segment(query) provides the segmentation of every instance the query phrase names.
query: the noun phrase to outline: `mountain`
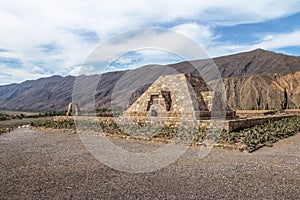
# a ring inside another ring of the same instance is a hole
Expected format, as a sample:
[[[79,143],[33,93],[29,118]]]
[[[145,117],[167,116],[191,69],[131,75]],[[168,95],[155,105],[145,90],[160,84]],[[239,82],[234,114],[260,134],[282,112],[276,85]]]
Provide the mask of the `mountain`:
[[[4,86],[0,86],[0,110],[8,110],[31,111],[41,111],[56,110],[64,108],[72,101],[72,90],[75,78],[71,76],[64,77],[58,76],[52,76],[52,77],[37,79],[39,80],[34,80],[26,81],[20,84],[12,84]]]
[[[215,58],[212,59],[218,68],[223,78],[238,77],[251,75],[264,74],[275,74],[273,73],[283,74],[283,75],[300,71],[300,56],[291,56],[264,50],[262,49],[256,49],[256,50]],[[188,62],[175,63],[177,64],[170,65],[179,71],[192,73],[196,72],[191,68],[191,64]],[[209,60],[197,60],[190,62],[195,66],[200,67],[211,63]]]
[[[265,74],[275,74],[273,73],[286,74],[292,73],[300,71],[300,56],[290,56],[260,49],[256,50],[244,53],[237,54],[229,56],[221,57],[214,59],[215,62],[221,72],[222,77],[236,77],[248,75]]]
[[[283,89],[286,87],[289,93],[289,105],[297,108],[300,106],[299,93],[300,77],[298,71],[300,71],[300,56],[290,56],[260,49],[253,51],[215,58],[213,60],[220,72],[224,80],[228,102],[233,109],[250,109],[256,107],[256,98],[262,98],[261,108],[279,108]],[[65,110],[69,102],[72,102],[73,87],[76,77],[70,76],[64,77],[56,76],[34,80],[26,81],[20,84],[13,84],[0,86],[0,110],[44,111],[53,110]],[[212,64],[212,60],[195,60],[195,61],[172,64],[165,66],[146,66],[133,70],[111,72],[101,75],[100,81],[95,92],[96,104],[97,107],[109,107],[112,95],[118,96],[115,98],[116,104],[131,100],[134,93],[135,98],[148,88],[150,84],[156,80],[159,76],[177,72],[199,75],[192,65],[199,67]],[[86,76],[82,75],[76,79],[83,81],[82,91],[89,91],[98,79],[99,75]],[[131,92],[132,88],[137,91]],[[84,98],[84,93],[80,95]],[[151,73],[151,77],[147,75]],[[122,94],[130,94],[128,96]]]
[[[227,102],[230,108],[235,109],[257,109],[258,106],[260,110],[261,109],[280,109],[283,98],[284,89],[286,89],[288,96],[288,106],[291,108],[300,108],[300,71],[292,74],[282,75],[263,75],[265,74],[257,75],[252,75],[243,77],[239,77],[229,78],[224,79],[224,84],[226,88],[226,92]],[[258,104],[258,99],[260,99],[260,103]]]

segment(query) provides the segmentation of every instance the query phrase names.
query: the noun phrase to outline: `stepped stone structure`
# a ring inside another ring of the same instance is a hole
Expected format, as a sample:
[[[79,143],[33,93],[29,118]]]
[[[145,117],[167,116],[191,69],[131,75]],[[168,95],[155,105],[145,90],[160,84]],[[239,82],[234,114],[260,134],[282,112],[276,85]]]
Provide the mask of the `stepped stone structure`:
[[[219,115],[222,115],[228,117],[235,117],[235,112],[230,110],[227,105],[223,105],[220,96],[215,94],[208,87],[202,78],[193,76],[189,74],[176,74],[174,75],[168,75],[159,77],[134,103],[123,113],[123,117],[147,117],[172,118],[176,120],[185,119],[208,119],[212,117],[212,112],[215,114],[220,111]],[[220,109],[222,105],[226,109]]]

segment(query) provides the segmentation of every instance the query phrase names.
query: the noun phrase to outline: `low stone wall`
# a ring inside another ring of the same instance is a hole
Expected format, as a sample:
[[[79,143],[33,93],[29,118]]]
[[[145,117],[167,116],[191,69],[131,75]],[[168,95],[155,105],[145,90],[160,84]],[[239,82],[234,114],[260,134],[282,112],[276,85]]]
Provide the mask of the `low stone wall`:
[[[109,117],[102,117],[80,116],[75,117],[79,120],[94,120],[99,122],[105,120],[103,121],[108,121],[115,122],[118,124],[124,124],[159,125],[174,125],[184,127],[186,128],[191,127],[195,127],[195,125],[202,129],[209,128],[223,128],[224,130],[231,131],[252,127],[256,125],[270,121],[278,120],[289,117],[295,116],[295,114],[287,114],[285,115],[269,116],[252,118],[242,119],[238,119],[226,120],[222,119],[218,120],[219,119],[207,120],[184,120],[182,121],[176,118],[151,118],[147,117],[143,118],[139,117],[133,118],[135,117],[119,117],[115,118]],[[68,120],[75,118],[73,117],[61,116],[53,118],[55,121]]]
[[[236,113],[240,118],[245,118],[262,117],[271,115],[275,115],[276,113],[280,113],[279,111],[273,110],[237,110]],[[287,109],[283,111],[281,111],[281,113],[289,114],[300,115],[300,109]]]
[[[284,112],[288,114],[292,114],[300,116],[300,109],[288,109],[284,111]]]
[[[224,121],[224,129],[228,131],[232,131],[247,128],[252,127],[256,125],[270,121],[280,120],[281,119],[291,117],[296,115],[290,114],[289,115],[273,116],[263,117],[257,118],[239,119]]]
[[[269,115],[273,115],[277,112],[274,110],[237,110],[236,113],[240,118],[248,118],[257,117],[261,117]]]

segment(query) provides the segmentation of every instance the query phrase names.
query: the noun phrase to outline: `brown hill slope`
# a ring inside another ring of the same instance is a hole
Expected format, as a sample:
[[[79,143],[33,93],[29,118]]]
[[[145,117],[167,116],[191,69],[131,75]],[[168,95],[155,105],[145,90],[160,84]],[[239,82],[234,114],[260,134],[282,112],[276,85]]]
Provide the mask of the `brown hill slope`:
[[[264,50],[262,49],[256,49],[256,50],[215,58],[212,59],[218,68],[223,78],[238,77],[251,75],[262,74],[272,74],[276,73],[281,74],[287,74],[295,72],[300,71],[300,56],[291,56]],[[174,67],[178,71],[184,73],[197,73],[193,68],[189,62],[182,62],[170,65],[168,65]],[[202,66],[206,66],[212,63],[210,60],[197,60],[190,62],[195,66],[201,68]]]
[[[300,108],[300,72],[297,72],[293,74],[283,75],[255,75],[243,77],[239,77],[231,78],[224,79],[226,90],[226,94],[229,106],[233,109],[273,109],[281,109],[281,102],[283,99],[283,92],[286,87],[288,94],[288,106],[291,108]],[[260,99],[260,104],[258,104],[258,99]]]
[[[26,81],[20,84],[12,84],[4,86],[0,86],[0,110],[30,111],[44,111],[65,109],[68,104],[68,102],[72,101],[72,90],[75,78],[71,76],[64,77],[58,76],[52,76],[52,77],[37,79],[39,80],[34,80]]]
[[[230,77],[236,77],[248,75],[265,74],[272,74],[276,73],[281,74],[287,74],[296,72],[300,70],[300,56],[290,56],[261,49],[257,49],[252,51],[248,52],[241,53],[233,55],[216,58],[214,60],[220,71],[223,77],[227,78]]]

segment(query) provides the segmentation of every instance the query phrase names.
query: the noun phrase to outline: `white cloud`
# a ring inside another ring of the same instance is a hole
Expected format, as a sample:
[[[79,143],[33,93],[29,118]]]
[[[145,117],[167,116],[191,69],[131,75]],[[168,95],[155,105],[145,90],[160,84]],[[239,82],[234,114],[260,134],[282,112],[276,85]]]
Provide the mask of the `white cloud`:
[[[182,34],[192,39],[200,44],[204,46],[208,46],[211,42],[213,39],[213,33],[208,26],[198,25],[200,24],[194,23],[185,23],[187,24],[183,24],[173,27],[172,30]]]
[[[157,49],[148,48],[144,49],[140,49],[131,53],[135,54],[134,55],[130,54],[126,54],[119,58],[116,63],[117,63],[117,67],[112,66],[115,68],[113,70],[135,69],[142,66],[149,65],[154,65],[152,64],[159,65],[168,64],[178,62],[184,60],[184,58],[179,55],[177,55],[172,52],[167,51],[162,49]],[[121,63],[117,62],[121,59],[121,60],[129,61],[131,62],[125,62]]]
[[[86,75],[95,74],[95,70],[94,72],[95,68],[92,66],[77,66],[73,68],[69,73],[71,75],[76,76],[84,74]]]
[[[274,39],[274,36],[272,35],[268,35],[266,36],[261,40],[265,41],[268,41]]]
[[[217,43],[212,46],[205,49],[211,57],[216,57],[222,55],[227,55],[242,52],[248,51],[260,48],[268,50],[275,50],[277,49],[289,47],[296,46],[300,47],[300,30],[296,30],[296,31],[289,33],[275,33],[262,36],[261,40],[256,41],[254,44],[248,44],[240,45],[228,43]]]
[[[256,48],[275,49],[282,48],[292,46],[300,46],[300,30],[296,30],[296,31],[290,33],[286,33],[278,34],[275,33],[266,37],[259,43],[252,46],[251,48]]]
[[[119,64],[129,64],[134,60],[132,58],[128,57],[122,57],[118,58],[116,62]]]
[[[19,58],[17,54],[13,52],[7,51],[0,51],[0,59],[15,59]]]
[[[285,1],[271,0],[259,1],[221,0],[199,1],[189,0],[183,1],[155,0],[151,1],[135,0],[110,0],[109,2],[96,0],[79,1],[69,0],[46,0],[42,1],[34,0],[22,1],[20,0],[0,1],[0,48],[10,50],[9,54],[1,52],[0,57],[9,57],[21,60],[27,70],[39,63],[43,63],[43,68],[47,68],[55,73],[61,74],[68,73],[70,66],[74,66],[83,63],[91,51],[97,46],[97,42],[102,42],[114,35],[130,30],[143,27],[154,26],[158,26],[163,27],[167,24],[173,24],[177,21],[183,21],[183,24],[177,24],[170,28],[190,37],[198,42],[208,46],[213,39],[214,35],[211,26],[259,22],[292,14],[300,10],[300,6],[299,1]],[[49,52],[41,51],[40,45],[54,44],[59,48]],[[86,40],[84,36],[85,32],[97,35],[100,41],[91,42]],[[163,43],[166,38],[165,35],[159,38]],[[83,30],[83,35],[78,33],[76,30]],[[28,76],[23,79],[28,79],[32,76]],[[265,43],[266,47],[271,44]]]
[[[36,66],[33,66],[31,70],[32,73],[37,74],[43,75],[46,74],[44,70],[40,67]]]
[[[155,29],[145,29],[127,32],[101,44],[102,45],[92,53],[87,60],[92,63],[95,62],[105,62],[110,63],[118,59],[120,56],[132,51],[141,51],[146,57],[145,53],[146,51],[149,57],[150,52],[164,52],[168,52],[177,55],[183,59],[191,60],[203,58],[207,58],[206,54],[201,48],[198,43],[185,36],[174,31],[170,31],[163,29]]]
[[[1,70],[0,77],[0,85],[2,85],[12,83],[11,80],[13,79],[15,83],[19,83],[24,81],[30,79],[30,80],[39,78],[44,77],[50,76],[51,75],[40,68],[36,66],[35,67],[23,69],[21,68],[13,69],[15,68],[8,67],[5,65],[0,65],[0,72]]]

